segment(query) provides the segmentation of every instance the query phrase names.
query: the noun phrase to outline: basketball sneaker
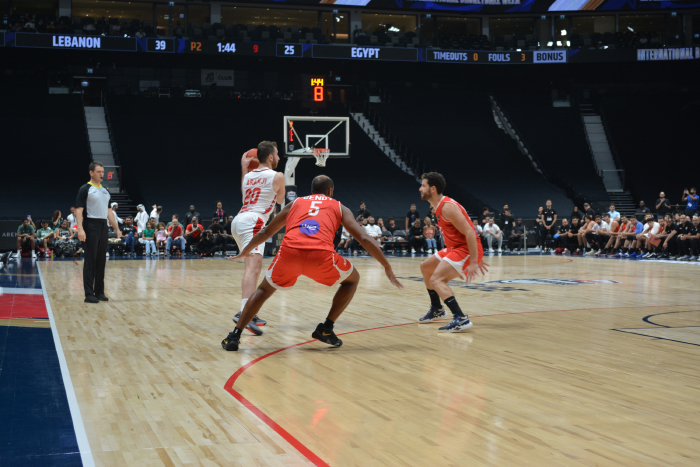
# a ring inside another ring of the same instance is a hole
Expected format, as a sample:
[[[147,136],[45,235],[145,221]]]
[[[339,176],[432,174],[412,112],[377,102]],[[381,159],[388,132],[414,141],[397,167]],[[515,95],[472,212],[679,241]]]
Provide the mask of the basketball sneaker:
[[[434,320],[445,317],[446,313],[443,307],[437,308],[431,306],[429,310],[424,317],[418,319],[419,324],[432,322]]]
[[[316,329],[312,334],[312,338],[316,339],[320,341],[328,344],[335,347],[339,347],[342,346],[342,340],[339,339],[332,330],[330,330],[324,327],[323,323],[319,323]]]
[[[445,326],[438,329],[439,332],[456,332],[470,328],[473,324],[466,315],[464,316],[454,317],[452,321]]]
[[[232,332],[228,334],[227,338],[226,338],[221,342],[222,348],[228,351],[237,351],[239,347],[239,341],[233,334],[233,332]]]
[[[267,324],[266,320],[260,318],[256,315],[253,319],[252,321],[255,325],[259,326],[263,326]],[[237,323],[240,317],[241,313],[240,311],[233,317],[233,321]]]

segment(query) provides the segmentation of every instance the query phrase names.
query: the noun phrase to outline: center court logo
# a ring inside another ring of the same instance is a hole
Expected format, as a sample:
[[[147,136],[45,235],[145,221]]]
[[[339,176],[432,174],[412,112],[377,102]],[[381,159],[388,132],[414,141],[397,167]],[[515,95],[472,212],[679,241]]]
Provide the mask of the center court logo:
[[[298,226],[301,232],[307,235],[314,235],[318,233],[320,228],[320,224],[314,220],[305,220]]]
[[[571,285],[594,284],[619,284],[620,282],[612,280],[600,280],[568,279],[511,279],[507,280],[489,281],[484,283],[513,284],[543,285]]]

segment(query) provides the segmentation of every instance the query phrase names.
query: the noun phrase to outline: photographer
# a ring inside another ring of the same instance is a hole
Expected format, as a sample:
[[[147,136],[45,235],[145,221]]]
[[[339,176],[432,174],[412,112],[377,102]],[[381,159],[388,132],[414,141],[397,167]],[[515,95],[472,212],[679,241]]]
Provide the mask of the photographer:
[[[686,208],[685,213],[688,218],[692,218],[698,211],[698,201],[699,197],[696,192],[696,188],[692,187],[689,191],[686,187],[683,193],[682,201],[686,203]]]

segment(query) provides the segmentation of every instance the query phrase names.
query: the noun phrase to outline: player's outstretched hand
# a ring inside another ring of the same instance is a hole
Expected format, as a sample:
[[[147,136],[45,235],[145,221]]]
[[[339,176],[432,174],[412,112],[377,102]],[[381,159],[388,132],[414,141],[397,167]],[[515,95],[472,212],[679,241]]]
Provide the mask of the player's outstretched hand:
[[[484,275],[488,272],[488,268],[490,265],[486,263],[482,260],[482,261],[478,263],[478,266],[480,271],[482,275]]]
[[[393,285],[400,289],[403,289],[404,287],[397,279],[394,274],[392,269],[391,266],[386,266],[385,271],[386,275],[390,281]]]

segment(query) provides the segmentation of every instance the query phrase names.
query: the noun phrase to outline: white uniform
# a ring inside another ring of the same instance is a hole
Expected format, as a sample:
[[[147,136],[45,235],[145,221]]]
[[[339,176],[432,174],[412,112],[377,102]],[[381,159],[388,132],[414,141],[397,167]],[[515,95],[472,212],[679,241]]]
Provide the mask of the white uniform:
[[[231,226],[232,235],[241,251],[245,248],[266,223],[276,204],[276,194],[273,188],[273,179],[278,172],[268,168],[261,168],[252,171],[245,175],[243,183],[243,206],[238,214],[234,219]],[[253,254],[264,254],[264,243],[252,250]]]

